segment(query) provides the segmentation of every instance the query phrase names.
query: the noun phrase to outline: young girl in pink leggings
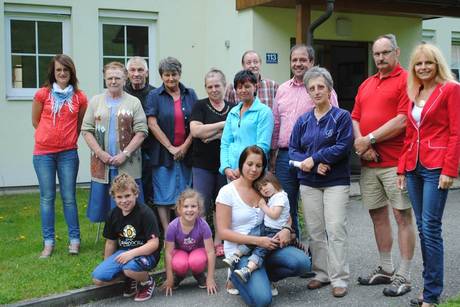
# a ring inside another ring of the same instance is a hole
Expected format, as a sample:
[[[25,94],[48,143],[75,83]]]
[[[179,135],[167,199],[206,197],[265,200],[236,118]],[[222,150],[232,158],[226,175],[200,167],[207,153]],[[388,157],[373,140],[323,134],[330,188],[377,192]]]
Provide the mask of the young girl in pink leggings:
[[[192,272],[193,277],[197,280],[199,288],[207,288],[208,294],[214,294],[217,290],[214,278],[215,262],[215,255],[211,230],[208,224],[201,216],[204,209],[204,201],[202,196],[196,191],[192,189],[185,189],[178,198],[176,204],[176,209],[178,217],[169,224],[166,232],[165,241],[165,257],[166,279],[164,287],[167,296],[172,294],[172,290],[177,288],[182,280],[185,278],[189,270]],[[208,273],[207,278],[204,272],[207,266]]]

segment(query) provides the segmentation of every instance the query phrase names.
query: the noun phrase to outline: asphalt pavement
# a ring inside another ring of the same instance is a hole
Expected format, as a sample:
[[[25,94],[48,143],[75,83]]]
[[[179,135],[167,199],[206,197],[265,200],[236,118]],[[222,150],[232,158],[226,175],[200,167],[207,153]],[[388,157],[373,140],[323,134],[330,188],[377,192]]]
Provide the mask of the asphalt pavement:
[[[348,213],[349,253],[351,280],[349,287],[349,294],[343,298],[333,298],[330,286],[317,290],[307,290],[306,285],[309,280],[298,278],[288,278],[277,283],[279,295],[273,298],[272,306],[364,306],[409,306],[409,301],[420,293],[423,285],[421,275],[422,264],[418,236],[414,260],[412,266],[412,291],[402,297],[392,298],[383,296],[382,291],[385,286],[359,286],[356,281],[359,275],[366,274],[375,268],[378,262],[378,255],[374,238],[372,224],[367,211],[363,206],[359,197],[353,197],[350,203]],[[120,296],[88,304],[83,306],[130,306],[134,304],[138,306],[201,306],[245,306],[239,296],[234,296],[225,292],[226,269],[221,269],[216,271],[216,280],[219,287],[218,294],[211,296],[206,295],[206,290],[198,289],[195,281],[188,277],[174,293],[172,297],[165,297],[163,292],[158,285],[151,300],[140,303],[135,302],[130,298],[124,298]],[[443,221],[443,231],[445,254],[445,282],[442,300],[460,294],[460,283],[457,279],[460,275],[460,190],[452,190],[449,194]],[[393,253],[395,265],[399,264],[399,254],[397,241],[395,238],[393,248]],[[396,227],[392,218],[393,232],[396,237]]]

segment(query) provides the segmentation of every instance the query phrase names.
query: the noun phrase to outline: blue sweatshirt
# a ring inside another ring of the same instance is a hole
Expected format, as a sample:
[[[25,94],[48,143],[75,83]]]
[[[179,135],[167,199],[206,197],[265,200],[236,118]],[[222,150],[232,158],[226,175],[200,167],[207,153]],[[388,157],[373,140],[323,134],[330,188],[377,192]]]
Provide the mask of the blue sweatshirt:
[[[349,163],[350,153],[353,143],[353,132],[351,116],[348,111],[333,106],[318,122],[314,114],[314,109],[300,116],[293,129],[290,140],[289,149],[289,156],[291,160],[298,161],[302,161],[311,156],[315,164],[313,168],[310,172],[305,172],[299,169],[297,171],[297,175],[301,184],[316,188],[350,184],[350,167]],[[329,164],[331,168],[324,176],[317,173],[317,167],[319,163]]]
[[[226,168],[234,169],[238,168],[238,163],[241,152],[248,146],[253,145],[257,145],[263,149],[266,155],[268,155],[271,143],[271,139],[274,125],[274,121],[272,112],[270,108],[260,102],[259,98],[255,97],[254,101],[250,108],[246,110],[242,117],[240,117],[240,111],[243,103],[241,102],[230,110],[226,120],[221,140],[220,161],[220,166],[219,170],[223,175]]]

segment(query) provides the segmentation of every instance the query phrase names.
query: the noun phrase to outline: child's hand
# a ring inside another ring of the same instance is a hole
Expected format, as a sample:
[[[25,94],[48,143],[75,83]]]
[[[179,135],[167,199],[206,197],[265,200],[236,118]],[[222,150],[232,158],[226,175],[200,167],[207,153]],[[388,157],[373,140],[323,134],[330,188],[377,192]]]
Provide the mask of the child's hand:
[[[208,295],[216,294],[217,292],[217,287],[215,281],[213,277],[208,275],[206,280],[206,284],[207,290]]]
[[[115,258],[116,261],[121,264],[125,264],[130,261],[133,257],[130,252],[131,251],[127,251],[123,253],[122,253]]]
[[[165,291],[165,296],[172,296],[172,291],[174,282],[173,279],[165,279],[167,280],[163,283],[162,287]]]

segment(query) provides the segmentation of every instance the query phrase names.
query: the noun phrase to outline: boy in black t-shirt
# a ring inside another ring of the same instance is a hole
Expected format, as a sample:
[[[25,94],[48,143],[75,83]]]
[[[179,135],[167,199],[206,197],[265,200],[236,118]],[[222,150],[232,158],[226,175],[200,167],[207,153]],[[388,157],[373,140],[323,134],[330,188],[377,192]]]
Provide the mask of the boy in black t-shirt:
[[[125,298],[135,295],[134,301],[144,301],[150,299],[156,286],[154,280],[147,273],[157,265],[160,256],[159,237],[159,230],[157,221],[151,209],[142,204],[136,203],[139,190],[135,180],[127,174],[119,174],[113,181],[110,192],[117,206],[111,210],[105,224],[103,234],[106,239],[104,261],[96,267],[92,274],[93,280],[96,285],[105,285],[117,282],[120,274],[124,274],[127,278],[124,293]]]

